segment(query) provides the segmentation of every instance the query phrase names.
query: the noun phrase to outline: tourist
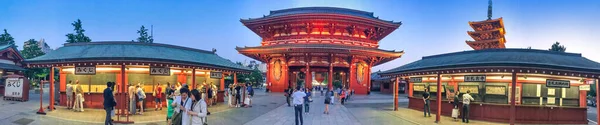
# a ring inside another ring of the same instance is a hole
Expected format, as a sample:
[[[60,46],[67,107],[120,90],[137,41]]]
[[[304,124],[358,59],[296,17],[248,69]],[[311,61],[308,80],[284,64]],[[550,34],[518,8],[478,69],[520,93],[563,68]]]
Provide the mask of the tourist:
[[[310,107],[309,103],[312,102],[312,92],[309,87],[305,92],[306,96],[304,98],[305,114],[309,114],[309,105]]]
[[[136,94],[135,94],[137,89],[135,88],[137,87],[133,86],[130,82],[128,90],[129,98],[129,107],[130,105],[129,111],[130,109],[129,113],[133,115],[134,114],[136,114],[136,105],[137,103],[136,98]]]
[[[424,117],[428,117],[427,116],[428,113],[429,117],[431,117],[430,106],[430,96],[429,91],[426,87],[425,90],[426,91],[422,94],[422,98],[424,101]]]
[[[454,121],[457,121],[458,116],[459,112],[458,110],[459,100],[459,96],[460,92],[459,91],[455,91],[455,93],[453,97],[453,107],[452,116],[454,119]]]
[[[103,104],[104,108],[106,112],[105,123],[105,125],[111,125],[113,124],[111,118],[112,111],[114,107],[115,105],[116,107],[116,103],[114,98],[113,91],[111,88],[113,83],[109,82],[106,83],[107,87],[108,88],[104,89],[103,94],[104,99]]]
[[[469,105],[471,101],[474,101],[474,99],[470,94],[470,89],[469,91],[468,89],[466,94],[463,94],[463,105],[462,118],[462,122],[467,123],[469,123],[468,114],[469,116]]]
[[[154,91],[155,95],[155,111],[159,110],[158,109],[159,106],[161,111],[162,109],[162,88],[160,84],[161,83],[157,83],[157,86]]]
[[[75,90],[76,96],[75,104],[74,109],[76,111],[82,112],[84,111],[83,108],[83,103],[85,100],[83,96],[83,90],[81,85],[80,85],[78,80],[76,80]]]
[[[210,106],[214,103],[211,102],[213,102],[212,97],[213,99],[213,90],[211,86],[210,85],[206,85],[205,83],[204,87],[206,87],[208,89],[206,93],[207,93],[207,102],[208,106]]]
[[[329,94],[333,92],[331,91],[329,91],[325,94],[328,96],[325,96],[324,105],[325,103],[325,109],[324,114],[329,114],[329,110],[328,109],[330,103],[331,105],[332,97],[327,97],[332,94]]]
[[[193,101],[190,111],[187,111],[187,114],[191,116],[188,117],[191,117],[191,125],[203,125],[205,124],[204,120],[206,119],[207,115],[207,105],[205,101],[201,98],[200,93],[197,89],[195,89],[191,91],[191,96],[190,96]]]
[[[241,95],[240,89],[241,91],[241,87],[238,83],[238,85],[236,85],[235,90],[235,94],[236,98],[235,96],[236,102],[236,107],[240,107],[241,103],[241,97],[240,93]]]
[[[181,120],[181,125],[190,125],[190,122],[191,120],[189,115],[183,115],[186,114],[191,109],[192,101],[189,97],[188,99],[189,91],[189,89],[187,88],[181,87],[179,91],[180,95],[175,97],[174,102],[170,105],[172,106],[176,109],[175,112],[178,113],[182,113]],[[170,121],[174,123],[180,121]]]
[[[287,87],[289,88],[285,90],[285,94],[287,105],[288,103],[288,107],[291,107],[291,102],[290,104],[291,99],[291,95],[293,90],[292,91],[291,87]]]
[[[322,97],[323,95],[323,90],[321,86],[316,86],[319,88],[316,90],[319,90]]]
[[[140,106],[140,109],[139,114],[142,115],[143,115],[144,109],[144,101],[146,97],[145,93],[142,88],[140,84],[139,84],[135,87],[137,87],[138,105]]]
[[[66,98],[67,102],[66,102],[67,104],[67,109],[72,109],[73,107],[72,108],[73,104],[73,90],[72,81],[68,81],[70,82],[66,85],[66,92],[67,100]]]
[[[167,120],[169,125],[170,125],[170,120],[172,117],[174,111],[173,106],[170,105],[173,103],[173,98],[175,95],[175,85],[173,84],[169,84],[171,83],[167,82],[167,91],[166,89],[167,95],[166,94],[167,98]]]
[[[249,94],[247,95],[249,95],[248,98],[249,103],[249,107],[252,107],[252,98],[254,95],[254,91],[252,87],[251,83],[248,83],[248,85],[247,90]]]
[[[228,90],[227,93],[228,101],[228,105],[229,107],[233,107],[233,100],[232,96],[234,95],[233,92],[233,85],[230,85]]]
[[[217,94],[219,93],[217,93],[219,89],[217,87],[215,84],[210,85],[212,86],[213,92],[212,104],[213,103],[212,105],[216,105],[217,103]]]
[[[295,121],[296,125],[300,125],[303,124],[302,109],[304,102],[304,97],[306,97],[306,93],[305,93],[299,90],[302,88],[298,87],[297,87],[295,92],[292,95],[295,114]]]
[[[342,89],[340,92],[341,92],[340,95],[340,101],[343,106],[345,103],[346,95],[347,95],[346,91]]]
[[[334,89],[328,91],[330,91],[330,92],[328,96],[330,96],[331,100],[330,104],[333,105],[334,105],[335,96],[335,94],[336,96],[335,91],[332,90]]]

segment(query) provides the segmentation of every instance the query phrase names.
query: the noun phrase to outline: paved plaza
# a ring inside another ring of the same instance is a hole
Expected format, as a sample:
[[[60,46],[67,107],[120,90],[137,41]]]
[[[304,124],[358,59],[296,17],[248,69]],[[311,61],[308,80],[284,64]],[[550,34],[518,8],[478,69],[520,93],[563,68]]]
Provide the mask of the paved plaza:
[[[408,102],[405,95],[401,95],[399,101],[400,106],[399,111],[393,111],[392,95],[374,93],[370,95],[356,95],[349,100],[345,105],[341,105],[337,99],[335,105],[330,105],[330,115],[323,114],[324,109],[323,98],[319,93],[314,93],[314,101],[310,106],[310,113],[304,116],[305,125],[414,125],[427,125],[431,124],[450,125],[463,124],[459,122],[452,121],[450,117],[442,116],[442,123],[434,123],[436,117],[422,117],[422,112],[407,108]],[[285,97],[280,93],[265,93],[264,90],[257,89],[252,108],[231,108],[224,104],[220,104],[216,106],[208,107],[211,114],[208,120],[210,125],[292,125],[295,123],[293,107],[288,107],[285,101]],[[30,101],[26,102],[17,102],[0,100],[0,108],[3,112],[0,115],[0,121],[5,125],[69,125],[80,125],[84,124],[97,125],[101,125],[104,117],[104,111],[99,109],[86,109],[85,112],[74,112],[64,109],[64,107],[57,107],[58,110],[47,112],[49,115],[38,115],[35,113],[39,107],[39,94],[35,94],[31,91]],[[135,124],[146,125],[162,125],[167,123],[164,120],[164,112],[152,110],[155,108],[150,108],[143,116],[137,115],[131,116],[130,119],[135,120]],[[502,125],[502,123],[495,123],[473,120],[470,125]],[[47,94],[44,97],[44,106],[47,106]],[[589,123],[592,125],[596,123]]]

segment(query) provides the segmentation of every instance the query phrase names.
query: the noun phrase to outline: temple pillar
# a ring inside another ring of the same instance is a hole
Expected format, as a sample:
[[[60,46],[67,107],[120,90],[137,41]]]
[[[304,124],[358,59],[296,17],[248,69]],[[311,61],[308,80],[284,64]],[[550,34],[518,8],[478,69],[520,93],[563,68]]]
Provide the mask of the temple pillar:
[[[517,74],[514,70],[512,73],[511,94],[510,105],[510,124],[513,125],[515,124],[516,111],[515,102],[516,104],[515,98],[516,100],[516,90]]]
[[[333,66],[330,62],[329,68],[328,79],[328,88],[329,90],[333,90],[333,84],[332,86],[333,76]]]
[[[393,92],[394,100],[394,104],[393,102],[394,106],[394,111],[398,111],[398,105],[399,107],[398,98],[399,94],[398,96],[399,82],[400,84],[399,80],[400,80],[398,76],[396,76],[395,79],[395,83],[393,87],[394,87]]]
[[[266,88],[268,93],[269,90],[270,91],[272,91],[271,85],[272,87],[271,76],[271,71],[270,62],[267,62],[266,65],[267,70],[266,71],[266,78],[265,76],[266,80],[265,80],[267,83]]]
[[[196,81],[196,69],[194,68],[192,68],[192,77],[191,75],[192,79],[192,83],[190,84],[192,84],[192,88],[196,89],[197,86]]]
[[[237,73],[234,72],[233,74],[233,78],[234,84],[237,84]]]
[[[55,109],[54,104],[55,100],[54,95],[54,81],[55,83],[54,76],[54,67],[50,67],[50,88],[49,93],[50,91],[49,95],[50,93],[50,99],[49,103],[50,103],[49,107],[49,111],[51,111]]]
[[[350,61],[349,65],[350,63],[349,74],[349,86],[351,87],[355,87],[351,89],[358,88],[360,88],[360,85],[356,86],[353,85],[357,85],[356,76],[356,72],[355,74],[356,70],[355,69],[356,67],[353,60],[351,59],[350,60]]]
[[[220,84],[219,89],[220,91],[224,91],[225,87],[225,77],[223,74],[222,77],[220,79]]]
[[[437,104],[436,123],[440,123],[441,121],[440,122],[441,114],[441,103],[442,98],[441,91],[442,93],[441,88],[442,88],[441,83],[441,75],[439,72],[437,75],[437,91],[436,89],[437,96],[436,100]]]
[[[595,83],[596,87],[595,85],[596,89],[596,94],[595,92],[596,96],[596,104],[600,104],[600,99],[597,99],[599,96],[600,98],[599,94],[600,96],[600,92],[598,88],[599,88],[598,85],[599,83],[600,85],[600,78],[597,78]],[[597,114],[600,113],[600,108],[596,108]],[[600,119],[600,115],[597,115],[597,119]]]
[[[306,66],[305,77],[305,86],[308,88],[312,88],[312,84],[311,79],[312,81],[312,75],[310,71],[310,68],[307,62]]]

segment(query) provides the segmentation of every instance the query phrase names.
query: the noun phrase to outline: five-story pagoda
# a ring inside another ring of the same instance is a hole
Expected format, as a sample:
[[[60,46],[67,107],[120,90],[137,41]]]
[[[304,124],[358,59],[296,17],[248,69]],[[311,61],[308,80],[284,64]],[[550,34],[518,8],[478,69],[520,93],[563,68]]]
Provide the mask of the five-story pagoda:
[[[327,7],[306,7],[302,8],[295,8],[272,11],[267,15],[260,18],[240,19],[243,24],[262,38],[261,46],[253,47],[237,47],[238,52],[254,59],[267,63],[267,85],[270,90],[276,92],[283,92],[286,88],[299,86],[308,87],[315,85],[322,85],[331,89],[335,86],[353,89],[359,94],[367,94],[370,87],[370,82],[369,78],[372,67],[392,60],[401,57],[404,51],[391,51],[378,49],[379,41],[399,27],[401,22],[386,21],[374,16],[372,12],[368,12],[350,9]]]

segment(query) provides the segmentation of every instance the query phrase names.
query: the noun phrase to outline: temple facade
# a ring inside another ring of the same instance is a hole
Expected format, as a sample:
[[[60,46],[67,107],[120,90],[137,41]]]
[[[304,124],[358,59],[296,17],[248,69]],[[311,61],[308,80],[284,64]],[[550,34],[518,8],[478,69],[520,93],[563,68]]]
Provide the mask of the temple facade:
[[[371,67],[396,59],[403,55],[404,51],[386,50],[378,49],[379,41],[399,27],[401,22],[381,20],[370,12],[342,8],[322,7],[303,7],[271,11],[269,15],[258,18],[243,19],[239,20],[247,27],[262,38],[260,46],[252,47],[237,47],[238,52],[254,59],[267,63],[266,83],[269,89],[274,92],[283,92],[286,88],[299,86],[304,87],[322,86],[330,89],[342,87],[355,90],[357,94],[365,94],[369,92]]]

